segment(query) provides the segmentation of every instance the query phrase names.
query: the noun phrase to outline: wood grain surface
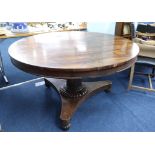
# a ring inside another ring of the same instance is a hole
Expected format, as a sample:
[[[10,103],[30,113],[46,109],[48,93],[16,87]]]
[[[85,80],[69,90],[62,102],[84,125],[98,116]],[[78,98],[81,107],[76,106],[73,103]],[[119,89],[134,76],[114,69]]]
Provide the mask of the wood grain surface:
[[[121,70],[125,69],[129,67],[134,63],[139,52],[139,48],[136,44],[129,40],[121,37],[101,33],[77,31],[79,32],[55,32],[37,35],[24,38],[19,40],[12,44],[9,48],[9,53],[11,60],[15,66],[25,71],[33,74],[53,77],[62,78],[77,78],[89,76],[98,76],[110,74],[115,72]]]

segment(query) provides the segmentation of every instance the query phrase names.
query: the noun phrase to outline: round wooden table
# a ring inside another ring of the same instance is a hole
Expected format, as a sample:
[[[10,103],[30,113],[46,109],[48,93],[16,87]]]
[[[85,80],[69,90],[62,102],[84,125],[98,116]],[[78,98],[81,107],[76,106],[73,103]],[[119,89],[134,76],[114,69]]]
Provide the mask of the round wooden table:
[[[68,129],[70,126],[70,121],[73,114],[81,103],[89,97],[96,93],[98,91],[103,90],[107,92],[110,91],[112,83],[109,81],[85,82],[81,82],[83,78],[90,77],[92,78],[102,76],[109,75],[113,73],[121,71],[128,68],[135,63],[139,50],[138,46],[130,40],[124,38],[106,34],[101,33],[89,32],[82,32],[78,31],[76,32],[54,32],[46,34],[42,34],[21,39],[12,44],[9,48],[9,54],[12,62],[15,66],[24,71],[37,75],[47,77],[45,80],[45,85],[48,87],[52,87],[59,93],[61,100],[61,110],[60,117],[61,127],[64,129]]]

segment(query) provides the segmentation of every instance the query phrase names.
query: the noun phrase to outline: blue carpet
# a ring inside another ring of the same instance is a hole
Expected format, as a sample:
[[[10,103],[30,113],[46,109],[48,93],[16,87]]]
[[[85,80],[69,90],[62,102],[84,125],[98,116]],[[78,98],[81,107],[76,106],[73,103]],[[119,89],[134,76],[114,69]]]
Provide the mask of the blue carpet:
[[[29,74],[22,71],[17,68],[11,63],[8,52],[8,48],[11,44],[17,40],[22,39],[20,38],[11,38],[3,40],[3,42],[0,42],[0,48],[3,60],[5,72],[7,77],[9,81],[9,85],[10,85],[22,82],[36,78],[36,76],[34,75]],[[0,73],[0,87],[6,86],[5,82],[4,81]]]
[[[151,131],[155,131],[155,93],[136,91],[127,91],[128,79],[128,69],[126,71],[102,78],[98,78],[97,80],[102,80],[107,79],[113,82],[112,92],[108,93],[101,92],[90,98],[82,104],[74,115],[72,121],[71,120],[72,125],[69,131],[72,132],[118,132]],[[59,101],[59,97],[54,90],[48,89],[43,85],[36,87],[35,83],[43,80],[37,80],[37,81],[28,83],[26,84],[5,90],[0,91],[0,121],[4,130],[7,131],[28,132],[26,131],[36,132],[40,132],[44,131],[49,132],[60,132],[58,121]],[[140,80],[142,85],[146,82],[145,79]],[[136,76],[135,79],[136,82]],[[154,84],[155,87],[155,81]]]

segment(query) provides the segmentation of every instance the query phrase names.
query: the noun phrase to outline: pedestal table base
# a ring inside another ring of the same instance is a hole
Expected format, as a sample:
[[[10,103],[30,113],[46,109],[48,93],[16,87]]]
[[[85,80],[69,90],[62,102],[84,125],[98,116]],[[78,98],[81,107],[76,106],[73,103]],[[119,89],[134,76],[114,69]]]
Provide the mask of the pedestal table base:
[[[71,122],[70,124],[71,118],[81,103],[83,103],[86,99],[90,97],[96,93],[100,91],[104,91],[109,92],[111,89],[112,84],[111,81],[107,81],[89,82],[82,82],[82,80],[80,79],[72,79],[66,80],[49,78],[45,79],[44,78],[46,87],[51,87],[55,89],[58,93],[60,95],[61,101],[61,109],[60,118],[61,128],[65,130],[70,128]]]

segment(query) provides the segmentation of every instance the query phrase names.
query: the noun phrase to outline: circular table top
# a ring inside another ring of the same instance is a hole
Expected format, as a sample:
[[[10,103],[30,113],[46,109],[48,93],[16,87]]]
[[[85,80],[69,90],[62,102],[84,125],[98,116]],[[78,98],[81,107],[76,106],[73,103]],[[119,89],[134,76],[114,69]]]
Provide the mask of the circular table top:
[[[17,67],[27,72],[34,74],[61,78],[73,78],[89,76],[97,76],[105,73],[103,72],[109,70],[116,68],[115,71],[127,68],[136,61],[136,58],[139,52],[139,48],[138,45],[127,39],[121,37],[100,33],[90,32],[76,31],[71,32],[55,32],[37,35],[21,39],[12,44],[9,48],[9,53],[12,63]],[[118,66],[122,66],[121,68]]]

